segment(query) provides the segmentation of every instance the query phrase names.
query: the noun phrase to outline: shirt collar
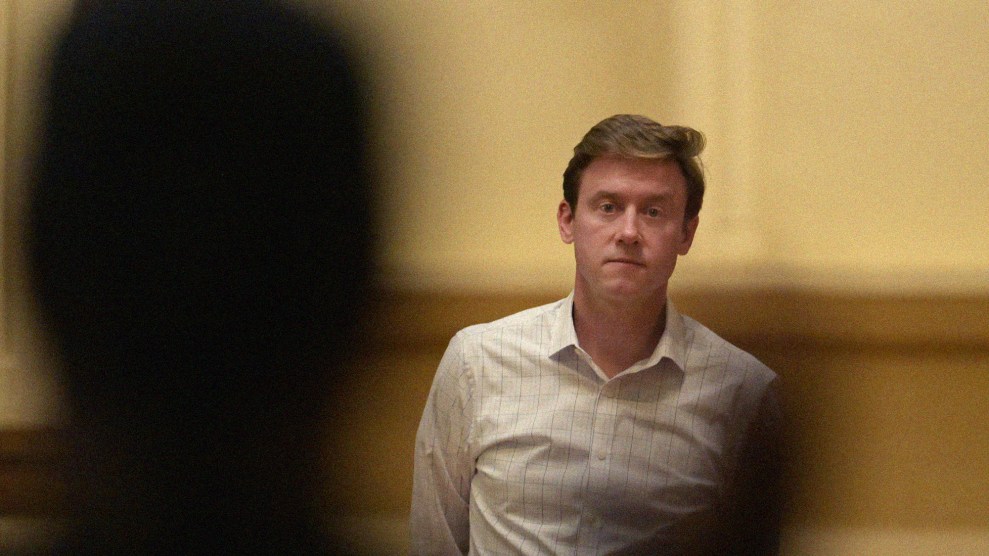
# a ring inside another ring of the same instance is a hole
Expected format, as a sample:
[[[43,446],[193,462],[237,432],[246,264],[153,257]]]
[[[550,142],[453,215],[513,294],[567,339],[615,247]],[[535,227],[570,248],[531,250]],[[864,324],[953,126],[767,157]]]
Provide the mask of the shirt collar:
[[[554,356],[560,352],[572,346],[576,347],[578,345],[577,338],[573,321],[573,291],[569,295],[558,303],[551,328],[550,347],[549,355]]]
[[[651,366],[658,364],[664,358],[668,358],[679,367],[682,371],[686,371],[686,354],[687,350],[686,339],[686,328],[683,317],[668,298],[666,304],[666,321],[664,332],[646,365]]]
[[[664,358],[668,358],[683,372],[686,368],[686,329],[683,316],[679,312],[671,301],[667,299],[666,320],[664,332],[651,356],[644,361],[633,366],[630,370],[637,370],[654,366],[660,363]],[[573,291],[569,295],[558,303],[556,313],[553,319],[551,330],[549,355],[554,356],[565,349],[578,346],[578,342],[573,321]]]

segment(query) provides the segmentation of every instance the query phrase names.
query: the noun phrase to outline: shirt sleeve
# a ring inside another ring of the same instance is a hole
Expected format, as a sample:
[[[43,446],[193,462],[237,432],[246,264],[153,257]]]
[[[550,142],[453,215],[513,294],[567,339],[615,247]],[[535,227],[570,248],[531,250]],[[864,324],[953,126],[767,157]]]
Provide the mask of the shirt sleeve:
[[[725,523],[725,545],[722,554],[745,555],[768,555],[779,554],[783,499],[782,478],[784,463],[783,431],[778,378],[768,385],[751,421],[738,457],[736,476],[728,497],[728,505]]]
[[[473,386],[463,353],[462,339],[458,333],[451,341],[440,363],[424,409],[417,435],[415,448],[412,502],[410,522],[412,555],[428,555],[466,554],[469,549],[469,508],[470,484],[474,471],[474,462],[469,443],[473,429]]]

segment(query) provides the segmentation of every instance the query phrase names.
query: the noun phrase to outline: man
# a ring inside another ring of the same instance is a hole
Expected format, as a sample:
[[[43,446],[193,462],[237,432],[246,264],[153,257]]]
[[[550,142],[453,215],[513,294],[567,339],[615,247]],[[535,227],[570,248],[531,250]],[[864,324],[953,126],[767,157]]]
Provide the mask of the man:
[[[697,157],[705,145],[701,133],[685,127],[663,126],[642,116],[618,115],[596,124],[577,145],[564,177],[564,198],[556,214],[562,240],[575,247],[576,273],[573,292],[564,300],[460,331],[452,340],[440,364],[417,435],[411,525],[414,554],[764,554],[777,552],[779,520],[779,422],[775,374],[761,363],[676,310],[667,298],[667,287],[678,257],[688,254],[698,225],[705,184]]]

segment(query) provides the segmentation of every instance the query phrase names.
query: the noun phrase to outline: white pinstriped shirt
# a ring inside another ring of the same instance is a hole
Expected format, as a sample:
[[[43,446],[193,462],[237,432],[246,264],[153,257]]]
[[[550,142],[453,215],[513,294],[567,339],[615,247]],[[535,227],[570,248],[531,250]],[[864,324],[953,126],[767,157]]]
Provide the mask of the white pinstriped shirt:
[[[411,525],[413,554],[661,554],[694,553],[698,537],[706,536],[733,482],[744,442],[755,421],[775,414],[775,373],[668,304],[665,331],[652,355],[609,380],[578,344],[572,319],[572,294],[565,299],[489,323],[468,327],[456,334],[441,361],[422,418],[416,440]]]

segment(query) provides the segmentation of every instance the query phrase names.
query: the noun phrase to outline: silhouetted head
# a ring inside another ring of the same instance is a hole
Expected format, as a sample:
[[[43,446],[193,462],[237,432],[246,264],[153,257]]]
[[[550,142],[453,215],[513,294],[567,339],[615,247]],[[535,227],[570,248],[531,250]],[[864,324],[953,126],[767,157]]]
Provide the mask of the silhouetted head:
[[[96,443],[134,442],[121,448],[139,478],[106,489],[144,488],[145,494],[115,493],[108,504],[155,514],[140,525],[148,535],[185,527],[187,521],[214,528],[216,541],[228,540],[236,527],[248,532],[267,519],[266,504],[276,507],[282,486],[300,482],[294,461],[311,463],[315,456],[306,452],[329,372],[351,348],[355,323],[371,289],[372,227],[360,88],[342,44],[313,20],[269,1],[243,0],[239,2],[127,0],[88,3],[75,17],[55,49],[29,224],[29,256],[42,319],[63,361],[73,417],[91,432]],[[266,534],[276,543],[287,536],[270,529]],[[123,508],[103,509],[126,521]]]
[[[275,379],[270,365],[341,349],[369,287],[372,240],[360,99],[353,71],[338,42],[305,17],[267,2],[151,2],[139,0],[103,3],[80,14],[58,47],[53,66],[46,124],[30,224],[31,259],[44,318],[82,390],[127,395],[189,379],[208,387],[227,381]]]

